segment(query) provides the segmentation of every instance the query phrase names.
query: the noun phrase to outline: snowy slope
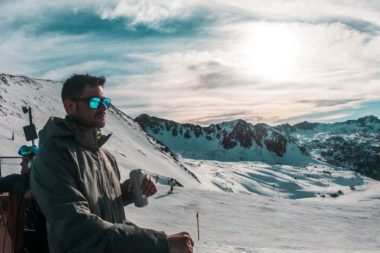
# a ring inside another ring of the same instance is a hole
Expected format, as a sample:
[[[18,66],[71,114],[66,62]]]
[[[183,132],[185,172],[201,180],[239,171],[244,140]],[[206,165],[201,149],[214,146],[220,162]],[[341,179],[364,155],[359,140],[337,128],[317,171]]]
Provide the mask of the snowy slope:
[[[263,195],[269,197],[279,197],[289,199],[318,198],[345,198],[349,195],[355,195],[365,189],[371,180],[352,171],[340,170],[327,164],[310,164],[304,167],[298,167],[287,165],[271,165],[259,162],[242,162],[236,163],[232,162],[204,161],[186,159],[185,162],[197,175],[208,189],[247,194]],[[337,194],[340,190],[341,194]]]
[[[1,141],[0,150],[0,156],[12,156],[17,155],[17,151],[20,146],[26,143],[22,127],[29,124],[28,115],[22,113],[21,106],[31,106],[33,114],[33,120],[38,130],[42,128],[50,116],[64,117],[65,115],[60,96],[61,84],[53,81],[33,79],[2,74],[0,77],[0,138]],[[164,152],[163,148],[157,144],[142,131],[138,124],[115,108],[111,108],[107,114],[107,126],[101,130],[105,133],[113,133],[111,139],[107,142],[105,147],[113,153],[116,157],[123,177],[127,177],[131,169],[141,168],[147,173],[164,177],[174,178],[185,186],[195,186],[200,183],[191,175],[181,163],[173,159],[169,153]],[[11,140],[13,131],[15,136],[15,141]],[[5,170],[5,174],[10,173]]]
[[[324,253],[348,253],[352,252],[371,253],[380,252],[380,218],[379,211],[380,205],[379,182],[371,181],[365,188],[367,189],[357,195],[347,195],[340,198],[319,198],[292,200],[284,199],[280,196],[264,197],[254,194],[237,194],[224,192],[183,188],[176,189],[174,194],[167,194],[168,188],[160,186],[156,197],[150,199],[150,206],[144,209],[139,209],[132,206],[126,208],[127,216],[138,224],[160,230],[164,229],[168,232],[189,231],[195,242],[195,252],[200,253]],[[196,217],[196,212],[199,212],[200,226],[200,241],[197,240]]]
[[[168,187],[159,186],[157,195],[150,199],[150,207],[142,210],[132,206],[126,208],[127,216],[141,225],[158,229],[167,228],[166,232],[189,231],[195,241],[195,252],[206,253],[318,253],[347,253],[352,252],[371,253],[380,252],[380,182],[358,175],[351,171],[340,171],[326,164],[312,164],[303,168],[285,165],[273,165],[257,162],[229,162],[193,160],[185,159],[186,163],[199,177],[206,189],[175,188],[174,194],[168,194]],[[200,241],[197,240],[196,215],[198,211],[200,219]]]

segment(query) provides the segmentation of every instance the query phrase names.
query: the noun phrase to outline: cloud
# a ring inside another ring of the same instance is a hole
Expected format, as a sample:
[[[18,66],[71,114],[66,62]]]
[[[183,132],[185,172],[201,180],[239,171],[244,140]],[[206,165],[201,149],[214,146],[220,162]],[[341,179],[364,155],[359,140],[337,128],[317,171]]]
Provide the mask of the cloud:
[[[67,66],[57,69],[49,71],[42,76],[42,78],[49,79],[61,80],[70,76],[73,74],[82,73],[87,73],[94,72],[94,70],[103,68],[107,63],[108,62],[102,61],[90,61],[82,63],[68,66]]]
[[[239,112],[224,113],[218,114],[214,114],[203,116],[204,117],[194,118],[190,119],[190,122],[197,122],[197,124],[199,124],[203,126],[208,126],[212,124],[215,124],[233,120],[242,119],[253,124],[255,124],[263,121],[265,119],[261,117],[254,117],[250,116],[250,112],[248,111],[237,111]]]
[[[370,115],[373,115],[379,118],[380,114],[377,109],[380,108],[380,101],[369,101],[367,102],[360,103],[355,106],[323,112],[315,112],[307,114],[297,116],[283,119],[282,123],[283,122],[288,122],[293,124],[298,123],[302,121],[331,123],[332,122],[340,122],[352,119],[356,119]]]
[[[246,20],[266,20],[272,22],[282,21],[301,22],[311,22],[316,23],[325,21],[332,22],[344,22],[360,29],[371,26],[375,29],[380,26],[379,6],[377,1],[357,1],[353,0],[341,1],[320,1],[314,0],[308,1],[290,0],[285,2],[281,0],[268,0],[264,3],[260,0],[233,0],[223,1],[211,0],[206,2],[198,0],[190,1],[180,0],[176,1],[154,0],[111,0],[107,1],[95,0],[68,0],[59,2],[46,0],[21,0],[17,1],[5,0],[0,6],[2,10],[2,19],[8,25],[16,22],[33,23],[46,21],[61,13],[81,13],[86,12],[93,13],[103,20],[116,20],[125,19],[126,29],[133,29],[141,25],[159,30],[164,29],[172,30],[176,28],[176,23],[171,21],[192,20],[198,18],[211,17],[218,20],[222,23]],[[167,22],[171,23],[173,27],[167,27]]]
[[[321,117],[315,119],[315,121],[320,122],[333,122],[342,121],[349,116],[351,115],[348,113],[343,113],[341,114],[337,114]]]
[[[380,26],[378,2],[374,1],[357,2],[353,0],[345,1],[319,1],[315,0],[309,1],[290,0],[285,2],[280,0],[269,0],[264,3],[259,0],[233,0],[220,2],[216,0],[206,1],[189,1],[181,0],[173,2],[162,0],[121,0],[116,6],[104,7],[101,13],[102,17],[106,19],[125,18],[132,20],[128,27],[136,26],[140,24],[144,24],[159,29],[160,25],[171,19],[178,20],[190,19],[198,14],[212,16],[222,21],[250,20],[287,21],[318,22],[326,21],[329,22],[345,22],[355,28],[368,30],[370,26],[372,31]]]
[[[318,107],[331,107],[339,105],[347,104],[347,103],[359,101],[361,99],[339,99],[335,100],[300,100],[299,102],[308,104],[312,104]]]
[[[370,99],[378,99],[380,90],[379,81],[371,80],[371,73],[367,73],[365,68],[361,69],[361,75],[367,78],[354,78],[357,74],[351,75],[352,81],[344,75],[340,78],[336,76],[330,80],[324,75],[320,78],[313,77],[297,82],[266,82],[237,71],[238,67],[224,67],[225,62],[231,57],[228,53],[217,50],[198,51],[192,50],[166,54],[144,55],[155,65],[161,66],[160,71],[149,74],[131,76],[120,83],[118,87],[110,91],[117,96],[115,103],[124,99],[133,103],[148,102],[149,107],[129,109],[125,112],[136,116],[144,111],[154,115],[179,121],[202,124],[207,124],[223,120],[216,115],[228,114],[233,115],[237,112],[250,111],[249,115],[239,115],[245,119],[265,119],[264,122],[270,123],[281,122],[295,115],[301,116],[310,113],[322,113],[351,107],[358,104],[358,97],[363,101]],[[299,103],[300,98],[306,98]],[[348,70],[347,75],[352,74]]]
[[[368,113],[379,111],[374,107],[365,107],[365,102],[380,101],[380,29],[380,10],[376,1],[276,1],[237,0],[222,1],[134,1],[130,0],[114,1],[77,1],[71,0],[59,2],[22,0],[1,2],[0,9],[2,15],[0,25],[2,40],[0,44],[0,63],[3,72],[45,78],[62,80],[74,73],[87,73],[107,76],[106,90],[115,105],[121,107],[132,116],[146,113],[182,122],[207,124],[234,117],[238,117],[249,121],[273,123],[306,118],[310,115],[323,120],[335,118],[333,114],[357,116],[345,110],[367,108]]]
[[[131,0],[121,0],[115,8],[106,8],[102,11],[101,16],[104,19],[112,19],[125,18],[131,21],[127,25],[127,29],[135,29],[140,25],[144,25],[157,30],[163,30],[170,32],[174,30],[174,27],[162,27],[166,22],[172,20],[180,21],[182,20],[186,20],[194,16],[203,17],[199,13],[202,8],[202,1],[187,1],[181,0],[173,2],[163,1],[132,0]]]
[[[213,18],[202,10],[201,4],[192,3],[188,5],[186,1],[176,3],[161,1],[136,1],[132,0],[124,1],[118,1],[114,0],[106,1],[96,0],[92,1],[84,0],[79,1],[71,0],[56,2],[41,0],[32,1],[28,0],[22,0],[18,1],[8,1],[0,6],[2,13],[2,23],[0,23],[0,29],[11,32],[15,30],[20,30],[37,35],[49,33],[50,34],[85,34],[87,33],[108,35],[113,37],[132,38],[150,37],[176,34],[185,35],[191,33],[195,33],[209,22],[213,22]]]
[[[235,89],[239,86],[244,86],[248,84],[246,79],[245,81],[240,75],[237,69],[233,66],[226,66],[219,62],[213,61],[207,61],[202,63],[191,65],[187,68],[191,71],[197,76],[198,80],[198,84],[191,87],[195,90],[213,90],[223,88],[227,88],[233,86]]]

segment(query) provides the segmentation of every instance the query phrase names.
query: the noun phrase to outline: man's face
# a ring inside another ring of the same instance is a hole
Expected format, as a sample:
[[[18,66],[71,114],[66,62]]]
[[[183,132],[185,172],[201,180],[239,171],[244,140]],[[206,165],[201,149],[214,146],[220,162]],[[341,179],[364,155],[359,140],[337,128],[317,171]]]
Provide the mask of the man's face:
[[[21,173],[24,174],[29,174],[30,172],[29,165],[28,167],[29,161],[32,159],[28,158],[30,157],[24,156],[22,158],[21,164],[20,162],[21,168]]]
[[[101,128],[105,126],[106,110],[108,109],[101,103],[97,109],[93,109],[89,107],[89,100],[85,100],[81,101],[76,101],[73,109],[70,114],[74,115],[80,120],[82,124],[88,127],[92,127]],[[86,85],[79,99],[84,98],[88,98],[95,97],[104,98],[104,91],[102,86],[94,86]]]

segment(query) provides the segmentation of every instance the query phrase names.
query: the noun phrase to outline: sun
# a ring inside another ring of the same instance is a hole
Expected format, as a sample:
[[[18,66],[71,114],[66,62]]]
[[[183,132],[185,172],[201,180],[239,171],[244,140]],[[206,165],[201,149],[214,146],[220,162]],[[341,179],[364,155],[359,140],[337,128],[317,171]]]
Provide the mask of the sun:
[[[291,29],[284,24],[269,24],[265,23],[254,26],[249,32],[242,46],[243,54],[243,64],[248,73],[263,79],[275,81],[289,81],[296,77],[296,66],[298,54],[299,43],[295,34]]]

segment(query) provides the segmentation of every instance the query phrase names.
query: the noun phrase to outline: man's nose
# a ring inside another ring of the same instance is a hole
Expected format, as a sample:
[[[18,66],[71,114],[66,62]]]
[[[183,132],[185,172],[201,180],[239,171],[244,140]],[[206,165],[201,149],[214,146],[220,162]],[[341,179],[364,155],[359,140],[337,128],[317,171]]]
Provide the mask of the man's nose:
[[[99,111],[106,111],[108,109],[103,101],[102,101],[98,108]]]

